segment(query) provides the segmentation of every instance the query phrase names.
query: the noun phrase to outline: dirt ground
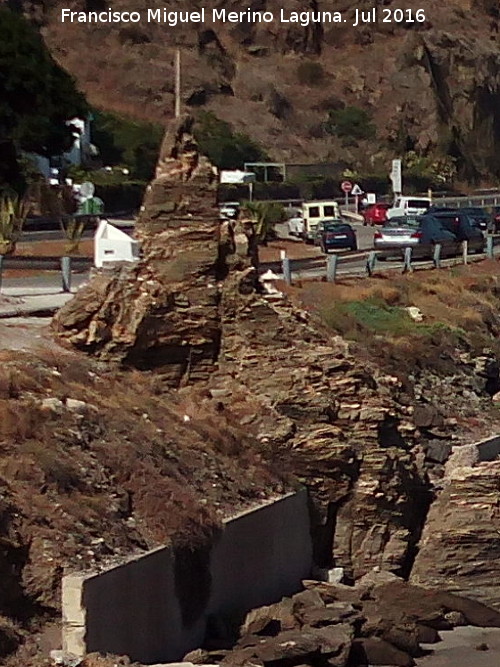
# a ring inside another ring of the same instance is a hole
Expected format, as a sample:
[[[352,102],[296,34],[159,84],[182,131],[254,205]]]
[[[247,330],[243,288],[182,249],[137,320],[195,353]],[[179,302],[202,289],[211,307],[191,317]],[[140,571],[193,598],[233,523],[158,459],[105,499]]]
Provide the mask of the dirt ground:
[[[283,240],[269,242],[267,246],[259,246],[259,258],[261,262],[272,262],[280,260],[280,251],[285,249],[287,256],[291,259],[297,259],[321,256],[322,254],[318,247],[299,242]]]
[[[9,318],[0,319],[0,350],[34,351],[47,350],[57,350],[63,353],[64,351],[61,347],[52,337],[50,329],[50,318],[32,317],[13,317]]]

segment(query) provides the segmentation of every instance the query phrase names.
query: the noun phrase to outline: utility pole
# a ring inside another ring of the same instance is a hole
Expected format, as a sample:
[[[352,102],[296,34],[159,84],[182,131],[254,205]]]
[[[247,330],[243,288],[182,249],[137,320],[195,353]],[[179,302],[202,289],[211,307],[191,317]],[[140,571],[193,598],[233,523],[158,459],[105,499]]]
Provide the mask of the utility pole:
[[[176,118],[180,117],[181,113],[181,58],[180,49],[177,47],[175,55],[175,66],[174,64],[175,72],[175,109],[174,114]]]

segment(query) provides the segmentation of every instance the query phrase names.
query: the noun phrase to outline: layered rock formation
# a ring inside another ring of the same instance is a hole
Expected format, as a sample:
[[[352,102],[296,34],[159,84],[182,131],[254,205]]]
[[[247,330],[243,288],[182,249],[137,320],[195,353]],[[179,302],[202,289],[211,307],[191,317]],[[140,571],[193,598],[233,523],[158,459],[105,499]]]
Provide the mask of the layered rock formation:
[[[227,273],[230,254],[235,252],[236,244],[234,230],[220,224],[216,203],[217,174],[206,158],[199,155],[192,134],[192,118],[186,117],[170,125],[163,143],[155,179],[149,187],[136,230],[141,243],[142,259],[134,264],[127,263],[98,272],[70,303],[60,310],[52,324],[61,339],[106,361],[117,361],[143,368],[162,368],[166,382],[176,386],[184,380],[206,378],[209,369],[218,356],[221,335],[219,310],[220,288],[218,283]],[[240,233],[239,258],[245,263],[248,249],[246,235]]]
[[[411,573],[423,529],[423,537],[412,576],[419,582],[450,586],[454,590],[470,593],[471,586],[482,588],[476,595],[491,603],[498,591],[486,592],[491,559],[486,555],[496,528],[495,500],[496,468],[481,468],[451,480],[425,520],[432,499],[427,464],[442,466],[450,452],[445,421],[427,399],[410,398],[399,379],[353,356],[346,342],[287,299],[266,298],[258,288],[255,267],[251,265],[252,226],[222,224],[216,216],[214,175],[211,165],[199,154],[192,137],[192,120],[186,117],[167,131],[155,179],[149,189],[137,228],[144,256],[138,263],[97,272],[87,287],[59,312],[53,322],[59,338],[102,359],[154,370],[170,387],[182,387],[193,406],[187,414],[194,421],[207,405],[228,423],[239,423],[249,432],[254,450],[282,471],[308,486],[312,501],[315,562],[322,568],[343,567],[345,581],[357,581],[375,567],[407,578]],[[420,446],[418,428],[427,429],[434,439],[425,447]],[[465,502],[468,509],[463,519],[456,510]],[[442,563],[436,567],[436,553],[443,553]],[[484,356],[481,368],[487,369],[488,358]]]
[[[226,284],[223,294],[223,342],[218,370],[210,379],[211,390],[232,410],[258,425],[259,436],[284,466],[307,485],[313,498],[316,515],[315,537],[316,561],[323,566],[334,564],[345,568],[346,578],[357,579],[375,566],[405,575],[409,570],[429,502],[427,475],[411,451],[415,428],[411,419],[412,408],[404,404],[400,381],[374,368],[361,366],[351,354],[344,340],[330,335],[310,315],[295,308],[288,302],[270,302],[256,294],[240,295],[236,278]]]
[[[227,411],[253,430],[268,457],[310,487],[316,513],[315,542],[317,564],[328,566],[334,563],[345,568],[347,578],[357,579],[376,565],[404,576],[409,570],[428,504],[426,473],[411,451],[415,429],[411,419],[412,409],[403,398],[401,383],[394,377],[356,362],[345,343],[286,300],[267,300],[256,288],[256,272],[249,260],[252,230],[221,224],[216,215],[213,169],[198,153],[192,138],[192,120],[186,118],[168,130],[158,164],[157,176],[149,188],[137,227],[144,257],[137,263],[99,272],[53,320],[59,338],[102,359],[153,369],[172,387],[204,380],[220,411]]]
[[[474,468],[470,459],[452,471],[445,481],[445,485],[432,506],[425,525],[419,550],[411,576],[413,582],[427,586],[436,586],[468,596],[500,609],[500,511],[498,502],[500,487],[500,461],[478,463]]]

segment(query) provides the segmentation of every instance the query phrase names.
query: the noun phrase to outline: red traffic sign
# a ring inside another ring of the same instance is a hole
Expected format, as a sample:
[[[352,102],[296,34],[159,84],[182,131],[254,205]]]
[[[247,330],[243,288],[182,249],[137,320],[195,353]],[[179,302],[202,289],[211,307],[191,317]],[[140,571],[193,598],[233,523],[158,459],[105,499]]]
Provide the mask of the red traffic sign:
[[[351,192],[353,188],[353,184],[349,181],[343,181],[341,184],[341,188],[344,193],[349,193]]]

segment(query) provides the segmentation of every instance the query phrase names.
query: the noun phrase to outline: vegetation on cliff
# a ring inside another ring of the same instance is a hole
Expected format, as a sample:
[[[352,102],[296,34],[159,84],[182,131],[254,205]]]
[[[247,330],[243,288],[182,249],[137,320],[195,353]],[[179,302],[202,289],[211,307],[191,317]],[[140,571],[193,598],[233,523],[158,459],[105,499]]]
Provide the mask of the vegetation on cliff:
[[[87,106],[83,95],[77,91],[73,78],[58,66],[49,53],[38,33],[28,21],[18,14],[2,6],[0,10],[0,33],[2,37],[0,44],[0,143],[2,156],[0,160],[0,186],[7,184],[21,189],[23,185],[23,176],[19,158],[19,151],[33,152],[47,156],[59,154],[72,144],[72,130],[66,123],[70,118],[87,113]]]

